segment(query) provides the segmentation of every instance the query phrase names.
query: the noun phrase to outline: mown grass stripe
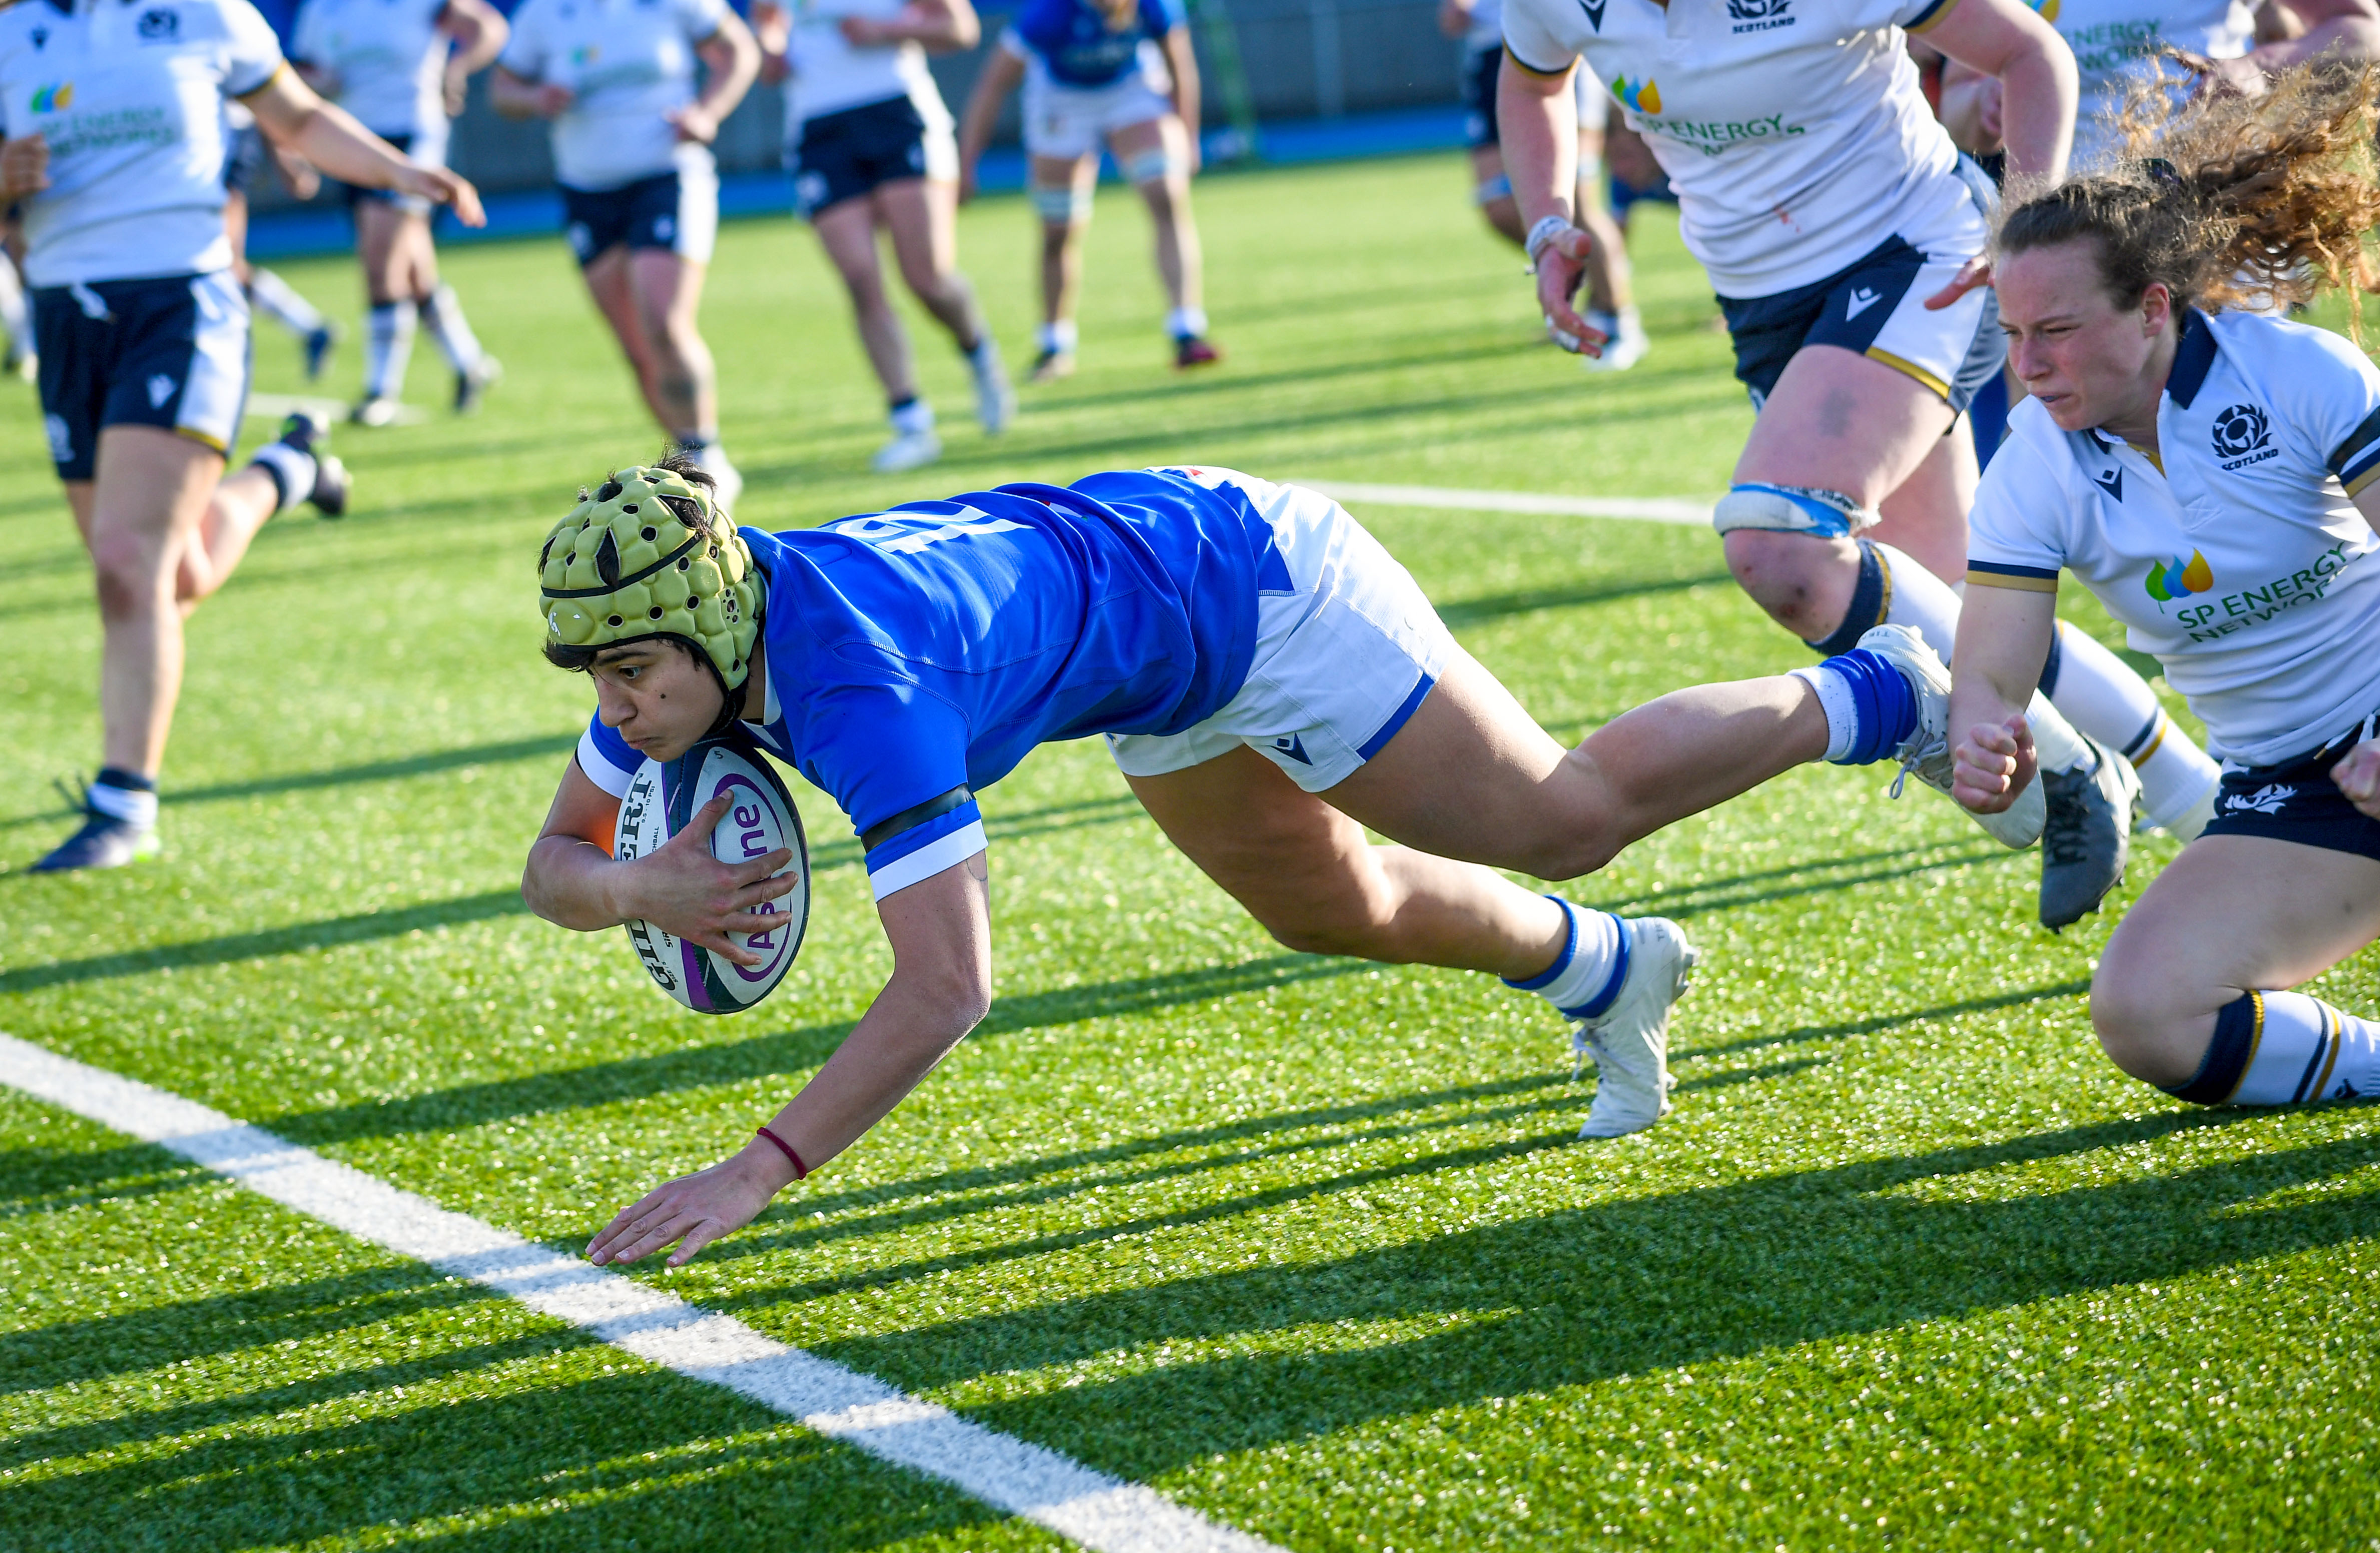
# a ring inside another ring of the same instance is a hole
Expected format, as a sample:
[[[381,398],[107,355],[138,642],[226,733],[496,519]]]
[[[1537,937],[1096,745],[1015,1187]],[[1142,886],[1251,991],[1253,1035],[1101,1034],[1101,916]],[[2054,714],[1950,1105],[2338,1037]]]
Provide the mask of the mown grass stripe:
[[[103,1125],[169,1150],[300,1213],[453,1276],[488,1287],[642,1359],[694,1379],[719,1385],[879,1458],[948,1482],[973,1497],[1103,1553],[1280,1553],[1270,1545],[1060,1454],[984,1426],[861,1372],[768,1338],[740,1322],[437,1204],[186,1098],[0,1034],[0,1082]]]

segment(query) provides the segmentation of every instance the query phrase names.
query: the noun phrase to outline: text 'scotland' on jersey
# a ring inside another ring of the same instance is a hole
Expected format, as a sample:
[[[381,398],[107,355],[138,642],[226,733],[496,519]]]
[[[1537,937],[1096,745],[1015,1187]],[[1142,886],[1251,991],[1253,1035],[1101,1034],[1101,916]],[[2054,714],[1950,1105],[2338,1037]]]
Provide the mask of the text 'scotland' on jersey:
[[[1292,586],[1269,525],[1237,488],[1149,471],[1095,475],[1068,488],[1018,484],[778,534],[743,530],[769,586],[763,625],[766,707],[747,709],[747,732],[834,799],[860,835],[960,787],[979,792],[1006,774],[1037,746],[1101,734],[1177,734],[1218,711],[1241,689],[1255,652],[1258,591]],[[870,847],[867,862],[879,897],[981,850],[980,811],[971,800]],[[617,795],[643,758],[597,719],[580,746],[579,762],[592,781]]]

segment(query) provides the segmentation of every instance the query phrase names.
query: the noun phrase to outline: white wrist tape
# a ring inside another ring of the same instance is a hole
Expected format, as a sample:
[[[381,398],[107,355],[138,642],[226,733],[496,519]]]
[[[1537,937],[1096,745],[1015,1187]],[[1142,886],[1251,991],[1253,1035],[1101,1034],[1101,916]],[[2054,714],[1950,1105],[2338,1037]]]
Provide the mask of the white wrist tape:
[[[1565,232],[1577,229],[1569,217],[1558,214],[1543,217],[1530,229],[1525,245],[1526,254],[1532,265],[1539,261],[1546,248]]]

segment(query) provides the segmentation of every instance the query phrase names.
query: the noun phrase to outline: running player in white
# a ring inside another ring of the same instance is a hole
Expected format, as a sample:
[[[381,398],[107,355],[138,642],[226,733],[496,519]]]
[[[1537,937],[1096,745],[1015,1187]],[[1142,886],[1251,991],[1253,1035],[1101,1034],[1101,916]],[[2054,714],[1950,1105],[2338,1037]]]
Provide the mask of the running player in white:
[[[1582,316],[1605,342],[1583,351],[1585,366],[1597,370],[1624,370],[1641,359],[1649,345],[1633,298],[1633,278],[1624,232],[1599,198],[1610,98],[1589,70],[1582,69],[1574,77],[1578,142],[1572,209],[1576,222],[1591,239],[1583,263],[1589,303]],[[1466,110],[1465,131],[1475,179],[1474,198],[1490,227],[1518,247],[1525,246],[1526,231],[1501,155],[1497,111],[1498,79],[1502,65],[1501,0],[1439,0],[1440,32],[1463,43],[1461,89]]]
[[[347,483],[335,460],[315,452],[321,428],[298,417],[238,474],[224,474],[248,387],[249,309],[234,277],[224,214],[226,100],[245,103],[268,136],[334,176],[397,188],[454,205],[467,224],[482,219],[472,187],[449,172],[418,167],[311,91],[286,67],[273,31],[248,0],[154,0],[146,6],[56,6],[43,0],[0,9],[0,203],[20,202],[40,346],[40,389],[51,454],[96,572],[102,623],[103,770],[85,795],[85,823],[36,867],[50,870],[123,865],[154,847],[158,777],[182,672],[184,615],[225,580],[265,520],[310,499],[329,516],[344,508]]]
[[[273,271],[249,263],[246,249],[251,191],[269,166],[297,199],[310,200],[320,188],[320,174],[298,158],[267,141],[245,105],[231,101],[225,105],[231,147],[225,162],[225,225],[232,250],[232,269],[253,309],[263,312],[298,340],[308,380],[318,379],[330,354],[342,336],[342,330]]]
[[[512,30],[492,79],[491,101],[507,117],[547,119],[570,242],[588,288],[631,363],[649,410],[666,433],[695,455],[731,497],[743,483],[721,443],[714,358],[698,325],[701,292],[716,238],[718,183],[711,143],[757,76],[760,55],[749,30],[723,0],[527,0],[511,17]],[[698,94],[697,59],[708,73]]]
[[[1003,431],[1015,412],[1014,393],[970,281],[956,268],[957,156],[950,115],[926,66],[924,54],[973,48],[981,25],[968,0],[796,0],[793,6],[759,0],[753,12],[769,60],[769,79],[788,80],[785,154],[797,212],[809,223],[848,290],[860,339],[887,399],[892,439],[871,459],[878,472],[897,472],[930,463],[942,451],[932,407],[918,391],[907,334],[890,302],[876,244],[880,228],[889,236],[903,281],[963,353],[973,381],[978,422],[989,435]]]
[[[2010,101],[2011,176],[2053,180],[2064,170],[2075,91],[2071,56],[2048,25],[2016,0],[1740,0],[1726,6],[1663,7],[1652,0],[1614,0],[1591,11],[1571,0],[1507,0],[1500,113],[1506,162],[1530,228],[1540,304],[1560,338],[1586,336],[1570,301],[1588,237],[1571,224],[1571,73],[1584,54],[1658,156],[1681,200],[1683,237],[1717,288],[1758,417],[1716,518],[1734,576],[1771,616],[1820,652],[1841,651],[1878,621],[1910,625],[1947,656],[1955,633],[1976,460],[1970,438],[1950,434],[1975,387],[1998,370],[2004,353],[1980,265],[1992,187],[1956,150],[1923,98],[1902,29],[2001,80]],[[2168,732],[2141,771],[2077,740],[2078,760],[2051,769],[2040,915],[2054,928],[2090,912],[2122,871],[2140,781],[2152,819],[2182,835],[2194,834],[2211,801],[2215,768],[2177,732]],[[2155,699],[2138,675],[2094,640],[2073,633],[2044,686],[2100,745],[2131,744]]]
[[[1089,222],[1103,143],[1148,204],[1154,229],[1156,263],[1172,308],[1165,323],[1178,370],[1218,362],[1203,305],[1202,253],[1189,202],[1189,181],[1198,168],[1199,78],[1182,0],[1028,0],[1002,36],[974,89],[959,133],[961,201],[974,197],[977,166],[1008,96],[1021,79],[1026,84],[1023,116],[1031,200],[1041,225],[1040,265],[1044,312],[1032,381],[1055,381],[1074,372],[1079,341],[1075,315],[1083,234]]]
[[[291,55],[310,84],[423,166],[444,166],[451,118],[462,111],[468,77],[492,63],[508,37],[508,23],[486,0],[304,0],[298,12]],[[471,411],[502,369],[480,346],[452,288],[440,280],[427,203],[414,196],[346,185],[369,302],[363,393],[350,418],[369,427],[392,423],[401,397],[417,322],[428,327],[455,373],[454,409]]]
[[[1102,734],[1137,797],[1171,840],[1283,943],[1300,950],[1486,971],[1542,998],[1574,1025],[1573,1051],[1595,1056],[1598,1086],[1580,1135],[1608,1138],[1651,1126],[1670,1109],[1666,1031],[1696,954],[1674,922],[1620,918],[1523,889],[1497,868],[1562,880],[1599,868],[1629,843],[1804,761],[1892,759],[1948,790],[1948,671],[1907,627],[1879,626],[1860,649],[1784,676],[1682,690],[1615,719],[1567,753],[1453,640],[1412,577],[1339,504],[1315,492],[1210,467],[1108,471],[1065,486],[1010,485],[778,534],[732,527],[689,464],[614,473],[549,533],[537,559],[549,662],[592,675],[598,706],[526,863],[523,896],[547,920],[589,932],[642,919],[747,965],[757,957],[726,938],[783,921],[757,910],[792,886],[783,851],[742,866],[714,860],[708,841],[726,802],[699,810],[674,841],[634,861],[611,855],[620,799],[645,760],[674,760],[706,736],[747,739],[797,768],[841,807],[857,833],[893,959],[891,977],[840,1049],[737,1156],[647,1195],[596,1237],[595,1261],[628,1261],[686,1237],[675,1262],[751,1219],[773,1194],[854,1144],[982,1018],[990,1001],[987,841],[977,797],[1040,744]],[[1985,819],[2005,842],[2039,829],[2038,801]]]
[[[2226,762],[2216,816],[2130,908],[2095,968],[2090,1011],[2103,1047],[2122,1071],[2200,1104],[2281,1105],[2374,1094],[2380,1086],[2380,1025],[2292,990],[2380,937],[2380,372],[2348,339],[2231,306],[2308,297],[2323,285],[2380,283],[2364,245],[2380,217],[2368,142],[2380,95],[2370,67],[2341,75],[2301,70],[2275,79],[2265,101],[2200,101],[2155,143],[2158,160],[2125,163],[2016,204],[1997,234],[1993,264],[2013,364],[2032,396],[2012,413],[2010,435],[1985,473],[1971,521],[1970,589],[1954,662],[1955,795],[1979,809],[2005,804],[2032,776],[2022,704],[2050,644],[2059,572],[2070,570],[2188,698]]]

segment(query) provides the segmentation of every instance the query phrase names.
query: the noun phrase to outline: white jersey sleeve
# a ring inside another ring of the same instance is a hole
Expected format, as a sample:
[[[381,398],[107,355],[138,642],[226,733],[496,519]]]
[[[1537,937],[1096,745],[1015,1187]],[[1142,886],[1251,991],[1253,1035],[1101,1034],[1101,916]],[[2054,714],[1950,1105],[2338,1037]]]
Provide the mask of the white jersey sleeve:
[[[2320,451],[2327,470],[2352,498],[2380,478],[2380,371],[2349,339],[2325,330],[2310,330],[2278,336],[2267,348],[2267,375],[2273,390],[2272,412],[2277,419],[2302,433],[2304,444]]]
[[[1559,76],[1579,56],[1576,48],[1564,39],[1547,12],[1552,8],[1548,0],[1503,0],[1501,20],[1502,35],[1506,51],[1523,66],[1537,75]]]
[[[2072,459],[2053,455],[2064,452],[2054,426],[2018,426],[2018,417],[2048,422],[2040,404],[2028,398],[2011,415],[2011,431],[1985,470],[1969,517],[1969,585],[2054,593],[2070,553],[2070,526],[2077,504],[2068,486]]]
[[[497,66],[527,82],[541,82],[545,78],[549,47],[546,25],[552,0],[526,0],[511,16],[509,36],[496,61]]]
[[[244,97],[263,88],[286,64],[277,35],[250,0],[219,0],[228,40],[223,87],[225,96]]]

